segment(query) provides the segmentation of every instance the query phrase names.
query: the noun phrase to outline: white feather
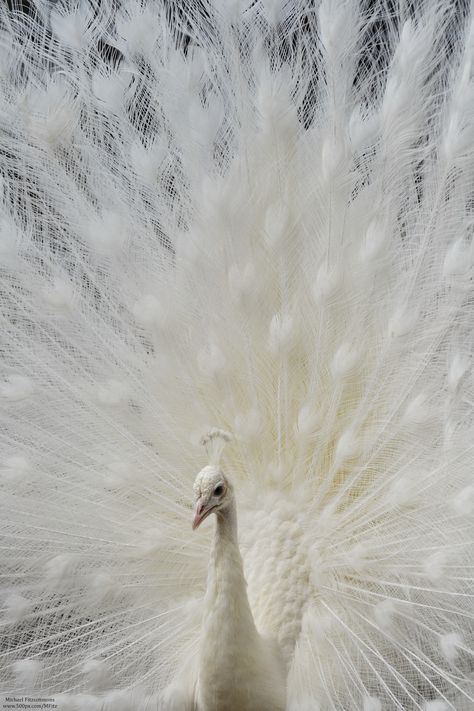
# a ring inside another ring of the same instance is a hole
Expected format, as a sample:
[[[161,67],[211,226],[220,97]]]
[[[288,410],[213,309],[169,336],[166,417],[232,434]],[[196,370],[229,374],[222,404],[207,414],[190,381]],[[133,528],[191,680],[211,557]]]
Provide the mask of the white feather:
[[[415,3],[348,0],[201,0],[122,0],[36,0],[29,14],[0,5],[0,534],[0,693],[54,696],[59,708],[77,711],[223,711],[222,694],[231,688],[235,704],[259,711],[417,711],[474,707],[473,668],[473,330],[474,15],[470,1],[424,0]],[[218,547],[210,557],[210,524],[191,534],[192,484],[207,458],[200,439],[214,428],[235,435],[224,449],[206,440],[210,464],[222,466],[235,488],[239,536],[217,583],[219,606],[208,603]]]

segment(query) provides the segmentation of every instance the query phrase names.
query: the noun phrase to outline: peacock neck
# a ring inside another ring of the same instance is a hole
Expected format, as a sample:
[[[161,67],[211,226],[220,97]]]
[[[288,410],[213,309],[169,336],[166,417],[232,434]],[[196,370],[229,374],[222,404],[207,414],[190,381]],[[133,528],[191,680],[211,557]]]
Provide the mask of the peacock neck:
[[[216,523],[214,541],[214,549],[218,546],[220,547],[228,545],[235,546],[238,550],[238,537],[237,514],[235,501],[231,501],[227,508],[216,515]]]
[[[227,507],[216,515],[216,522],[214,538],[209,564],[208,587],[208,597],[213,598],[217,595],[226,594],[246,604],[249,609],[246,591],[246,584],[243,569],[243,565],[238,542],[238,536],[237,515],[235,502],[231,501]]]
[[[225,510],[218,513],[209,565],[208,582],[200,647],[197,702],[198,711],[283,711],[285,707],[285,692],[282,669],[273,655],[274,650],[260,636],[255,625],[248,599],[242,559],[238,546],[236,506],[233,502]]]
[[[253,619],[247,595],[242,559],[239,550],[237,532],[237,517],[235,504],[231,503],[224,511],[220,511],[217,516],[214,539],[209,562],[208,581],[201,639],[199,682],[199,701],[198,708],[207,711],[219,711],[249,708],[242,701],[242,680],[247,679],[249,659],[258,659],[259,637]]]
[[[254,623],[247,595],[247,588],[244,574],[243,565],[238,543],[237,522],[237,515],[235,503],[231,502],[227,508],[216,516],[215,534],[209,562],[207,591],[206,598],[206,618],[210,623],[211,619],[217,626],[211,625],[214,630],[220,629],[223,636],[228,632],[235,633],[234,625],[239,624],[239,630],[246,636],[258,636]]]

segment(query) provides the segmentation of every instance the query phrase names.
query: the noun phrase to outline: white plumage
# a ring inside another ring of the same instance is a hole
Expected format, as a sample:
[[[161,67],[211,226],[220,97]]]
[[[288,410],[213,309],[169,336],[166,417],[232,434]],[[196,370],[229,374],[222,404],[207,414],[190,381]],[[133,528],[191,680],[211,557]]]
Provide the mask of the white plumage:
[[[0,485],[1,489],[0,682],[4,693],[48,697],[68,711],[437,711],[474,709],[473,370],[474,9],[470,2],[357,0],[170,1],[148,0],[51,2],[37,0],[29,13],[0,7],[0,281]],[[225,506],[197,532],[191,532],[194,481],[198,507],[224,486]],[[221,454],[217,441],[216,427],[234,435]]]

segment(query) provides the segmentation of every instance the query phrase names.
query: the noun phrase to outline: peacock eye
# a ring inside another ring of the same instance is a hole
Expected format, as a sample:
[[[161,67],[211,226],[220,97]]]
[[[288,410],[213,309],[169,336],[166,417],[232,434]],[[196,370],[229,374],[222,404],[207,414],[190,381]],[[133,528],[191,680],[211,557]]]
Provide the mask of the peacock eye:
[[[214,495],[219,496],[223,493],[224,489],[223,485],[218,485],[214,490]]]

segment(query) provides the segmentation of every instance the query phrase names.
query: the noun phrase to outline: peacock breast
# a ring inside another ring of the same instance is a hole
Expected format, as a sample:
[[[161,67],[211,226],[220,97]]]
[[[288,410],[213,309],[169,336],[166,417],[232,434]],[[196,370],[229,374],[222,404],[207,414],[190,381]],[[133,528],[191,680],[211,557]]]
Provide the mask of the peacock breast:
[[[247,512],[240,534],[244,570],[248,588],[248,597],[257,629],[262,636],[276,639],[285,657],[289,659],[301,629],[301,620],[308,601],[317,593],[311,579],[310,550],[312,542],[308,540],[304,518],[300,508],[282,497],[268,497],[261,507],[252,512]]]

